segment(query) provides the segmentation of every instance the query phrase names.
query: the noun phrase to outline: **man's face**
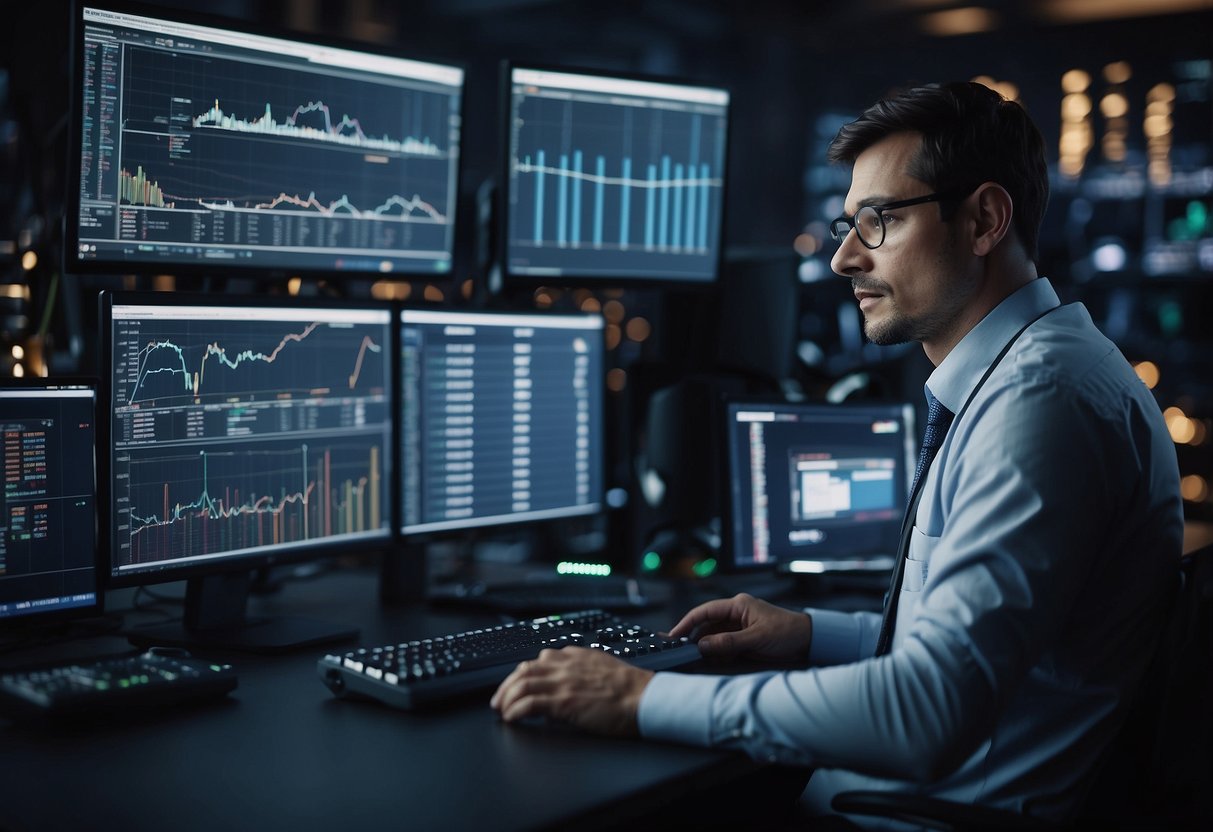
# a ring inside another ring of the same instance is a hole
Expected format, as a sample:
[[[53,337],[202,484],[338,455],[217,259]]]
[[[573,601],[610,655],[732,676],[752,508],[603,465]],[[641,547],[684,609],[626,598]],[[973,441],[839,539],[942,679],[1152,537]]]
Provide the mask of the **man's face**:
[[[886,345],[916,340],[928,344],[947,341],[952,335],[967,302],[975,292],[976,283],[964,274],[966,263],[952,223],[942,222],[938,203],[927,203],[884,211],[885,237],[878,249],[866,249],[853,229],[841,244],[830,265],[837,274],[850,279],[865,322],[865,334],[872,343]],[[921,135],[913,132],[896,133],[871,146],[855,159],[851,186],[843,208],[849,216],[865,205],[882,204],[927,195],[932,188],[906,173],[921,144]]]

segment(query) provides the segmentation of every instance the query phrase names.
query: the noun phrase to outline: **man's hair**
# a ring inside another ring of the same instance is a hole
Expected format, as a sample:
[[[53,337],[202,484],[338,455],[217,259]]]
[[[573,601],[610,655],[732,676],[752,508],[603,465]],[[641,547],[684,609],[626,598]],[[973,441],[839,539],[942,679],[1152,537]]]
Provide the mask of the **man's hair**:
[[[1013,225],[1025,250],[1034,262],[1038,257],[1038,235],[1048,198],[1049,188],[1042,135],[1022,107],[984,86],[970,81],[940,85],[934,84],[896,92],[872,104],[858,119],[843,126],[827,150],[830,162],[854,162],[862,152],[891,134],[910,131],[923,135],[922,148],[910,164],[909,175],[929,185],[935,192],[969,191],[986,181],[996,182],[1009,192],[1014,206]]]

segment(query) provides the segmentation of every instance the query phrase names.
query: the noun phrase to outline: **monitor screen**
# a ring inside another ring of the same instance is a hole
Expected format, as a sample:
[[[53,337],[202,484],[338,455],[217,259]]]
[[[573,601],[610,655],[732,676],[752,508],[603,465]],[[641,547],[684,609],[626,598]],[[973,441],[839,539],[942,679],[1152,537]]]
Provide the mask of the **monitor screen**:
[[[506,277],[553,281],[567,278],[615,281],[709,282],[717,278],[720,259],[729,95],[724,89],[594,74],[512,67],[508,71],[508,108],[504,252]]]
[[[805,572],[891,568],[896,556],[916,450],[913,406],[906,404],[821,404],[732,401],[726,405],[728,455],[727,470],[729,505],[726,514],[726,545],[731,547],[731,565],[740,569],[765,566]]]
[[[406,309],[401,311],[402,389],[402,531],[409,534],[590,514],[601,511],[604,485],[604,365],[603,318],[589,315],[477,312]]]
[[[321,547],[386,539],[391,536],[389,489],[391,478],[391,310],[384,305],[307,305],[288,298],[229,303],[169,293],[160,295],[103,294],[108,350],[110,572],[117,583],[164,580],[237,562],[257,566]]]
[[[3,510],[0,519],[0,628],[98,612],[102,601],[98,590],[95,461],[96,388],[93,383],[40,380],[28,383],[7,379],[0,381],[0,429],[3,433]]]
[[[84,2],[78,8],[74,57],[73,152],[70,161],[67,261],[74,269],[99,271],[251,269],[275,273],[323,272],[445,274],[451,270],[459,152],[460,106],[464,73],[460,68],[248,31],[243,24],[201,24],[170,10],[134,11]]]
[[[218,299],[211,295],[102,293],[101,300],[105,401],[110,410],[103,439],[108,455],[104,496],[108,509],[109,581],[124,586],[190,578],[184,629],[237,632],[248,644],[229,642],[225,646],[260,650],[259,637],[275,642],[264,649],[327,640],[323,635],[296,637],[289,626],[246,633],[243,610],[249,588],[223,576],[248,577],[253,569],[385,543],[392,537],[392,311],[388,305],[274,297]],[[194,637],[155,633],[159,643],[188,642]],[[229,616],[230,620],[205,620],[212,613]]]

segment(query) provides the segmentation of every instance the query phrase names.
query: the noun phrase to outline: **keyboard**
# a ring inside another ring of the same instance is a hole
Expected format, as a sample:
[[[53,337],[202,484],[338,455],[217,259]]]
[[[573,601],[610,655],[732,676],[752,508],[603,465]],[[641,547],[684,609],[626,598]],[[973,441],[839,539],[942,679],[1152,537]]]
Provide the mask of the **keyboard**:
[[[700,660],[699,648],[685,637],[673,640],[599,609],[541,617],[439,637],[325,655],[318,663],[319,676],[336,696],[368,698],[399,709],[423,709],[459,696],[493,689],[523,660],[535,658],[542,649],[577,645],[602,650],[644,669],[663,670],[684,666]]]
[[[184,651],[153,648],[143,653],[122,655],[45,667],[0,673],[0,716],[111,714],[124,711],[141,710],[222,696],[237,687],[237,676],[232,666],[193,658]]]
[[[619,611],[646,609],[656,605],[655,601],[644,592],[636,579],[573,577],[500,583],[462,582],[438,585],[430,590],[426,600],[433,605],[476,608],[512,615],[534,615],[555,609],[581,610],[596,609]]]

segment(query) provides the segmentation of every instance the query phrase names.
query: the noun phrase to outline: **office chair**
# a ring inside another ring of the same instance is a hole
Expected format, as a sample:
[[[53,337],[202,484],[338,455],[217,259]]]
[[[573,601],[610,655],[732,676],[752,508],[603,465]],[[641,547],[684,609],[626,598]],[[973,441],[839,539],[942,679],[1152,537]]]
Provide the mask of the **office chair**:
[[[1109,752],[1076,821],[1058,825],[1009,810],[964,804],[919,795],[860,790],[839,793],[832,801],[832,809],[843,814],[880,816],[948,832],[976,830],[1125,829],[1207,830],[1213,828],[1213,711],[1207,696],[1213,692],[1213,544],[1183,556],[1174,605],[1146,674],[1145,684]]]

